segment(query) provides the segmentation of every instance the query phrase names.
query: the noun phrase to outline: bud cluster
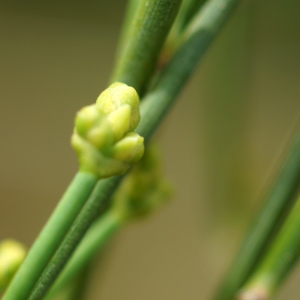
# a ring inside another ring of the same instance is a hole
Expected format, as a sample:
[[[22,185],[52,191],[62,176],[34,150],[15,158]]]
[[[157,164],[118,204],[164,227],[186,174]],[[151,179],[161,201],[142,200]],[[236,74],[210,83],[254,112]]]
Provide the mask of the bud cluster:
[[[78,157],[80,167],[80,171],[87,172],[97,175],[100,178],[108,177],[125,173],[131,165],[140,160],[144,152],[144,139],[133,131],[137,126],[140,120],[139,103],[139,98],[137,93],[134,88],[130,87],[125,84],[116,82],[103,91],[98,98],[95,104],[82,108],[77,114],[75,121],[75,125],[74,132],[72,136],[72,145],[76,152]]]
[[[6,239],[0,242],[0,292],[5,289],[17,270],[23,261],[26,254],[25,246],[18,242],[14,240],[10,239]]]

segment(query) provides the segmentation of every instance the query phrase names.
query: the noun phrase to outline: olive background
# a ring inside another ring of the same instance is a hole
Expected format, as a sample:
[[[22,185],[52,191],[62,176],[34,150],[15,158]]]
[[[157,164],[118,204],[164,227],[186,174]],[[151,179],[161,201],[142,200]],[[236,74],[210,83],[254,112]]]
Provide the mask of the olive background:
[[[299,1],[243,1],[230,21],[209,50],[168,116],[158,131],[155,138],[161,146],[164,169],[174,188],[173,200],[152,216],[129,225],[114,238],[98,268],[93,268],[85,300],[137,299],[141,300],[166,299],[178,300],[210,299],[230,262],[247,227],[279,166],[300,115],[300,76]],[[99,93],[106,87],[114,62],[114,56],[126,1],[15,1],[1,0],[0,6],[0,239],[12,237],[30,246],[78,168],[76,158],[69,144],[75,114],[78,109],[95,101]],[[278,294],[277,299],[298,300],[300,271],[298,266]]]

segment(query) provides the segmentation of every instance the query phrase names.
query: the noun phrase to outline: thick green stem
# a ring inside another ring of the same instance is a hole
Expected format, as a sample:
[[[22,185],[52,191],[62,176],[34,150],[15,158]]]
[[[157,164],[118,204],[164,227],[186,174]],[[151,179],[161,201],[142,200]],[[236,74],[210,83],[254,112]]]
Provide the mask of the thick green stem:
[[[146,96],[141,106],[142,119],[136,131],[147,140],[149,139],[167,111],[174,102],[184,84],[194,69],[197,63],[203,56],[213,40],[228,18],[239,0],[213,0],[208,2],[202,14],[196,17],[201,19],[201,21],[196,20],[186,37],[185,41],[163,73],[154,89]],[[80,213],[66,237],[41,278],[43,285],[37,285],[32,295],[43,295],[47,290],[65,264],[91,223],[93,222],[100,212],[100,208],[106,204],[113,191],[118,185],[120,181],[120,177],[113,177],[98,182],[95,189]]]
[[[142,0],[138,7],[138,10],[135,14],[135,18],[129,34],[127,38],[126,44],[124,43],[123,52],[117,61],[117,65],[111,83],[116,81],[125,83],[130,86],[134,87],[140,95],[143,93],[155,68],[158,57],[167,35],[172,25],[181,4],[181,0]]]
[[[251,226],[243,241],[238,253],[235,257],[233,263],[225,277],[225,279],[216,297],[217,300],[231,300],[237,291],[244,283],[251,273],[266,246],[269,242],[274,230],[294,200],[294,196],[300,181],[300,130],[296,135],[295,140],[287,157],[269,193],[263,206]]]
[[[76,250],[63,270],[57,279],[47,295],[45,299],[50,299],[60,291],[75,276],[83,269],[108,240],[120,227],[122,224],[122,219],[113,210],[106,213],[106,214],[96,220],[91,226]]]
[[[254,295],[258,293],[265,295],[263,299],[268,299],[273,292],[278,288],[285,278],[287,274],[294,265],[300,254],[300,236],[299,232],[300,224],[300,197],[299,197],[279,232],[263,257],[261,262],[253,274],[242,289],[241,298],[239,299],[244,299],[244,295]]]
[[[30,292],[55,251],[63,238],[69,229],[72,223],[78,214],[84,203],[92,191],[97,181],[97,177],[91,174],[79,172],[76,175],[50,218],[28,253],[23,263],[17,272],[3,297],[3,300],[18,300],[27,299]]]

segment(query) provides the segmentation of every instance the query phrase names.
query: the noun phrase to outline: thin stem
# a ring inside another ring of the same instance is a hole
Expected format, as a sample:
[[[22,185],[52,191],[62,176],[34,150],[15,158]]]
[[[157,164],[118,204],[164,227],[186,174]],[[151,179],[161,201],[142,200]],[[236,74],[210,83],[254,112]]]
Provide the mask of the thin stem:
[[[261,262],[253,274],[242,289],[240,299],[244,299],[244,295],[254,295],[258,292],[264,295],[263,300],[269,298],[271,294],[275,291],[283,281],[299,257],[300,251],[300,236],[299,232],[300,224],[300,197],[299,197],[279,232],[263,257]]]
[[[184,32],[184,30],[188,25],[190,21],[199,10],[206,0],[187,0],[183,2],[181,15],[180,18],[180,26],[179,30],[182,32]]]
[[[266,246],[269,242],[274,230],[294,200],[294,196],[300,181],[300,131],[298,131],[290,151],[277,177],[266,198],[265,202],[254,221],[251,225],[234,260],[216,297],[217,300],[227,300],[232,299],[237,291],[244,283],[251,273]]]
[[[138,9],[139,4],[142,3],[140,0],[129,0],[126,8],[125,17],[122,24],[121,31],[119,39],[119,41],[116,53],[116,57],[117,61],[121,57],[121,53],[122,53],[127,44],[130,39],[130,35],[132,28],[132,24],[135,19],[136,13]],[[116,65],[118,65],[118,62],[116,62]]]
[[[165,43],[162,50],[160,54],[158,65],[158,70],[162,69],[169,61],[180,45],[182,41],[182,37],[185,30],[187,26],[191,21],[193,17],[199,10],[201,6],[205,0],[184,0],[181,6],[178,14]]]
[[[135,13],[135,17],[126,45],[122,54],[118,60],[112,80],[112,82],[119,81],[135,88],[140,96],[143,93],[150,78],[155,69],[157,60],[166,37],[172,25],[181,4],[181,0],[142,0],[138,7],[138,11]]]
[[[122,219],[113,211],[109,211],[102,216],[98,218],[91,226],[77,248],[67,264],[57,279],[47,295],[45,300],[50,299],[55,295],[75,276],[86,266],[95,255],[115,232],[119,229],[122,224]]]
[[[79,274],[75,274],[77,275],[61,289],[58,294],[51,298],[47,298],[48,299],[54,300],[58,299],[63,300],[83,300],[85,296],[88,286],[90,275],[91,266],[87,265]],[[46,300],[46,298],[45,297],[44,300]]]
[[[92,193],[83,207],[81,211],[71,227],[68,233],[48,265],[44,271],[29,297],[29,299],[42,299],[45,294],[48,290],[68,260],[93,221],[107,208],[108,202],[114,190],[122,180],[123,176],[117,176],[106,179],[103,179],[98,181]]]
[[[87,267],[83,269],[81,273],[77,274],[71,282],[69,282],[69,289],[65,295],[64,293],[64,296],[62,300],[81,300],[85,299],[85,295],[87,288],[89,280],[90,266],[85,266]]]
[[[17,272],[3,297],[3,300],[27,299],[30,292],[55,251],[77,215],[96,184],[97,178],[93,175],[86,173],[78,172],[69,186],[55,210],[31,248],[24,261]]]
[[[180,47],[161,75],[152,91],[146,95],[141,106],[142,120],[135,131],[147,139],[149,139],[162,120],[164,116],[171,106],[186,82],[209,47],[229,17],[240,0],[211,0],[206,3],[201,11],[197,14],[188,28]]]
[[[158,81],[152,92],[147,95],[141,105],[142,119],[136,131],[144,137],[147,142],[167,111],[174,102],[184,84],[194,69],[196,64],[202,57],[217,34],[231,14],[234,8],[239,2],[239,0],[212,0],[207,3],[202,14],[198,16],[202,22],[196,20],[185,41],[176,54]],[[32,295],[41,295],[45,294],[58,274],[61,270],[90,225],[100,213],[101,208],[105,207],[114,190],[120,182],[121,177],[113,177],[98,182],[95,189],[78,216],[72,227],[42,276],[43,285],[39,284],[35,288]]]

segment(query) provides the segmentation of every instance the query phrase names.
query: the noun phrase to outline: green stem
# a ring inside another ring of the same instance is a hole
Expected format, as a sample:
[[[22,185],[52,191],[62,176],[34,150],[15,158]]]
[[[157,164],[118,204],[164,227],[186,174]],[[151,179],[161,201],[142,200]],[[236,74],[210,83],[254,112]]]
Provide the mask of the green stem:
[[[300,197],[299,197],[279,232],[263,257],[261,262],[253,274],[242,289],[241,299],[244,299],[242,295],[249,294],[254,295],[258,292],[264,295],[263,299],[267,299],[279,286],[283,281],[290,270],[294,265],[300,254],[300,236],[299,232],[300,224]]]
[[[231,300],[239,289],[250,275],[258,260],[269,242],[274,230],[294,200],[294,196],[300,181],[300,130],[296,135],[295,140],[287,157],[269,193],[263,206],[246,234],[238,253],[235,257],[232,265],[227,273],[216,297],[217,300]]]
[[[122,180],[123,176],[117,176],[106,179],[103,179],[98,181],[92,193],[86,202],[70,229],[65,238],[41,276],[30,295],[29,299],[42,299],[68,260],[93,221],[107,208],[109,200],[114,190]]]
[[[113,211],[109,211],[101,217],[96,220],[89,229],[72,256],[67,264],[57,279],[47,295],[45,299],[51,299],[55,295],[75,276],[87,265],[97,252],[107,241],[120,227],[122,224],[122,219]]]
[[[123,51],[127,44],[130,39],[130,35],[132,27],[133,20],[135,19],[136,14],[139,4],[142,3],[140,0],[129,0],[126,9],[125,17],[121,28],[121,34],[120,32],[119,42],[116,53],[116,65],[118,65],[118,59],[120,58]]]
[[[197,16],[201,19],[201,23],[196,19],[193,26],[182,45],[158,81],[152,92],[147,95],[141,105],[142,118],[137,130],[144,137],[147,142],[167,111],[174,102],[182,87],[194,69],[196,64],[204,54],[207,49],[232,12],[234,7],[239,3],[239,0],[212,0],[207,3],[202,15]],[[43,285],[37,285],[32,294],[42,295],[47,291],[54,280],[67,261],[70,256],[90,225],[98,215],[102,206],[103,208],[120,182],[121,177],[113,177],[98,182],[95,189],[78,216],[71,229],[43,274],[41,278]]]
[[[182,36],[187,26],[193,18],[193,17],[200,8],[205,0],[187,0],[183,1],[178,14],[169,34],[161,54],[163,57],[162,61],[168,61],[172,55],[177,49],[180,44]]]
[[[171,106],[186,82],[209,47],[229,17],[240,0],[211,0],[206,3],[203,8],[195,17],[192,23],[188,28],[181,45],[158,80],[153,90],[145,96],[141,106],[142,120],[135,131],[147,139],[149,139],[162,120],[164,116]]]
[[[89,278],[89,270],[88,267],[85,271],[84,269],[83,271],[80,275],[79,273],[76,279],[75,277],[73,282],[71,282],[71,286],[72,284],[71,288],[72,288],[69,292],[66,299],[64,300],[81,300],[85,299],[85,295],[88,282]]]
[[[93,175],[86,173],[78,172],[69,186],[55,210],[39,235],[13,279],[3,297],[3,300],[19,300],[26,299],[39,277],[51,258],[54,252],[69,229],[72,223],[78,214],[84,203],[92,191],[98,179]]]
[[[180,32],[184,32],[184,30],[188,25],[190,21],[199,10],[206,0],[187,0],[183,2],[181,15],[180,18],[180,29],[179,27]]]
[[[122,54],[118,59],[114,74],[111,83],[116,81],[125,83],[130,86],[134,87],[140,96],[143,93],[151,76],[155,69],[157,60],[166,37],[172,25],[181,4],[181,0],[142,0],[138,7],[138,11],[135,13],[135,17],[126,45]]]

